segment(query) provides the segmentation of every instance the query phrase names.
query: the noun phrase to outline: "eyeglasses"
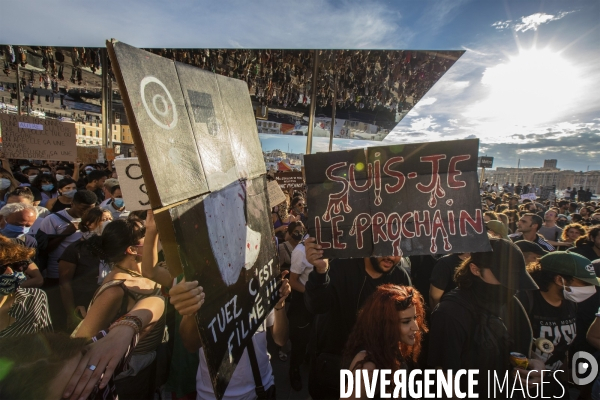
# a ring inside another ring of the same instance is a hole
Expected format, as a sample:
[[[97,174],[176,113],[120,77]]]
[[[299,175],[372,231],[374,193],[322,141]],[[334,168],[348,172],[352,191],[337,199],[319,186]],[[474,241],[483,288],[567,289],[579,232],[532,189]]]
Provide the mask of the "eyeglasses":
[[[19,261],[2,265],[0,267],[0,274],[4,274],[7,268],[11,268],[13,271],[18,272],[23,272],[27,269],[28,265],[32,262],[29,260],[21,260],[23,261]]]

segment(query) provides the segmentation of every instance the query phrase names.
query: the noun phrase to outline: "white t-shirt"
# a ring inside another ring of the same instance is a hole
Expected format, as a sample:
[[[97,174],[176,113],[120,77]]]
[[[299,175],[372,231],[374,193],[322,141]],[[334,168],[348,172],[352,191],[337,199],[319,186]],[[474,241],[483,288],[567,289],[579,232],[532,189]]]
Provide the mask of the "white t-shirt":
[[[48,255],[46,275],[47,278],[59,278],[58,267],[58,260],[66,248],[72,243],[76,242],[82,237],[82,233],[78,230],[76,232],[65,238],[55,250]],[[56,215],[52,214],[42,220],[39,229],[49,235],[55,235],[60,234],[70,225],[65,221]],[[81,218],[74,218],[70,216],[66,210],[62,210],[56,213],[64,217],[69,221],[80,222]]]
[[[223,397],[223,400],[248,400],[256,398],[255,384],[249,357],[246,349],[245,349],[233,374]],[[274,384],[274,378],[270,361],[270,357],[267,351],[267,328],[274,325],[274,312],[272,311],[265,319],[252,338],[263,384],[265,390]],[[211,382],[203,349],[201,348],[199,352],[200,361],[196,378],[197,400],[215,399],[213,388]]]
[[[309,274],[313,270],[314,266],[307,261],[305,251],[305,246],[301,243],[296,246],[292,253],[290,272],[298,274],[300,283],[305,285],[308,279]]]

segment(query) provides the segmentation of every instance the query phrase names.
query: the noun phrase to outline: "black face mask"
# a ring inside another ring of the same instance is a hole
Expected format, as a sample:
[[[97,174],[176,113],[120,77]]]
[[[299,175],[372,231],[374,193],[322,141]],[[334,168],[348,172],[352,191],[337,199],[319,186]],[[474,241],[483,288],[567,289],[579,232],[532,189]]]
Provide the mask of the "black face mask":
[[[298,232],[293,232],[291,235],[291,236],[294,240],[299,241],[302,239],[303,235],[302,233]]]
[[[567,221],[558,220],[556,224],[560,227],[563,228],[567,225]]]
[[[501,285],[497,285],[486,283],[480,278],[476,277],[472,286],[473,292],[477,298],[489,308],[499,309],[500,307],[508,302],[509,298],[514,295],[515,292]]]

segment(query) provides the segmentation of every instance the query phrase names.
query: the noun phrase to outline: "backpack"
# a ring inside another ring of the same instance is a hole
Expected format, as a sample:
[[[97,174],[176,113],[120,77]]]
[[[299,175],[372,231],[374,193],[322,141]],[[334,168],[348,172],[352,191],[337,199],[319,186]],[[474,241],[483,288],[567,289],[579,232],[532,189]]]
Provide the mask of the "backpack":
[[[40,271],[47,269],[48,260],[49,256],[48,246],[49,240],[57,237],[61,237],[62,241],[73,234],[63,235],[49,235],[44,232],[39,228],[34,237],[38,243],[37,252],[34,260]],[[46,217],[48,217],[51,215],[55,215],[67,223],[71,224],[72,222],[65,217],[57,213],[52,213]]]

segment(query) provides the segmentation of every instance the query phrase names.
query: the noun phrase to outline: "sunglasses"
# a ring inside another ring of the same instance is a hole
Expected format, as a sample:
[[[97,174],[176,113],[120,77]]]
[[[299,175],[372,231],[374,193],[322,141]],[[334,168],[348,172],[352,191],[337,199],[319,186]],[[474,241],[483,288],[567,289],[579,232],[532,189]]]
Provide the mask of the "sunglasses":
[[[7,268],[11,268],[13,271],[18,272],[23,272],[27,269],[28,265],[32,262],[29,260],[21,260],[23,261],[19,261],[2,265],[0,267],[0,274],[4,274],[7,269]]]

